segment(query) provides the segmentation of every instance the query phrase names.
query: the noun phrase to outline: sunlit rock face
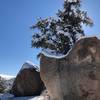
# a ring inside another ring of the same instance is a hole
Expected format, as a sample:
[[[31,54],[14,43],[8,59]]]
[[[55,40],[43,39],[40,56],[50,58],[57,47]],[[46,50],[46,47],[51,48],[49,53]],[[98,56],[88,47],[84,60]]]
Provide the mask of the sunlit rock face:
[[[95,37],[91,37],[87,38],[84,38],[78,41],[67,56],[64,57],[59,59],[46,56],[43,54],[42,54],[40,62],[40,74],[42,79],[45,84],[50,96],[51,100],[100,100],[100,40]]]

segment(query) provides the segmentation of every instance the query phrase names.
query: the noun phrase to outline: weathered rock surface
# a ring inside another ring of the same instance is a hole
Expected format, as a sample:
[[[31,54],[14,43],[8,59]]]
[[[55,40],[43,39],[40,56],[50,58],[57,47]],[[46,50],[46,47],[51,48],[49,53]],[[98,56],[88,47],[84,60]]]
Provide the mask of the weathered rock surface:
[[[42,54],[41,57],[40,67],[40,71],[41,77],[46,86],[47,89],[51,98],[51,100],[100,100],[100,40],[95,37],[91,37],[89,38],[85,38],[78,41],[73,48],[69,54],[65,57],[60,59],[52,58],[46,56]]]
[[[15,80],[12,87],[11,93],[12,93],[16,96],[33,96],[38,95],[44,90],[44,86],[43,82],[42,82],[40,77],[40,73],[36,71],[36,68],[32,65],[28,64],[30,63],[27,63],[23,64],[22,68],[15,79]]]

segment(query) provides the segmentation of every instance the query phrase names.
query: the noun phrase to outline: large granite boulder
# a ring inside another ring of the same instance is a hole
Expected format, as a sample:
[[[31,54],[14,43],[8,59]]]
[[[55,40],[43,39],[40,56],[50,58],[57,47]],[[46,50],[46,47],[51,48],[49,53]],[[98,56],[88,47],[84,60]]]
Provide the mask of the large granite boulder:
[[[35,69],[37,68],[33,66],[35,65],[33,65],[28,62],[27,62],[23,64],[22,68],[15,79],[15,80],[12,87],[11,93],[12,93],[16,96],[31,96],[40,95],[41,93],[44,89],[44,85],[40,77],[40,73]]]
[[[40,68],[40,72],[41,78],[45,84],[50,96],[51,100],[100,100],[100,40],[95,37],[92,37],[88,38],[84,38],[78,41],[72,49],[69,54],[64,57],[61,58],[57,58],[49,57],[44,54],[41,55]]]

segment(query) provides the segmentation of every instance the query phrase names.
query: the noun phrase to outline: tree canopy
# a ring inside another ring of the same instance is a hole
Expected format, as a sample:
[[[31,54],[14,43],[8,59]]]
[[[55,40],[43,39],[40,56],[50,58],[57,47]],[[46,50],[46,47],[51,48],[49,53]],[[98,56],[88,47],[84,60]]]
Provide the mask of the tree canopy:
[[[80,37],[85,35],[84,31],[82,26],[85,25],[91,26],[93,25],[93,21],[91,19],[87,14],[87,12],[82,10],[81,7],[81,1],[79,0],[65,0],[64,3],[63,8],[62,10],[58,10],[57,15],[56,13],[57,17],[58,18],[54,18],[52,17],[44,19],[40,18],[35,25],[32,26],[32,29],[36,29],[37,31],[36,33],[35,31],[32,37],[32,47],[37,48],[48,49],[55,50],[57,54],[58,53],[67,54],[67,52],[71,49],[74,44]]]

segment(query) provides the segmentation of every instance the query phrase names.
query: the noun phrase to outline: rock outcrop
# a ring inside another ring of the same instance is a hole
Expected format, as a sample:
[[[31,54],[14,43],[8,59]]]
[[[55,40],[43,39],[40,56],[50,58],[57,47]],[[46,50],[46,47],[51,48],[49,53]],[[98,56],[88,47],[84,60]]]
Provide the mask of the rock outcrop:
[[[46,56],[42,54],[41,56],[40,67],[40,74],[42,79],[45,84],[50,96],[51,100],[100,100],[100,40],[95,37],[92,37],[88,38],[84,38],[78,41],[68,55],[60,59],[49,57]]]
[[[0,76],[0,93],[3,93],[5,89],[5,87],[3,83],[4,79]]]
[[[13,77],[11,76],[10,78],[10,75],[8,79],[7,75],[4,75],[0,74],[0,93],[6,93],[10,92],[10,91],[12,87],[12,85],[14,81],[14,75]]]
[[[40,74],[37,70],[36,72],[36,69],[33,65],[26,62],[26,63],[23,64],[22,68],[15,79],[15,80],[12,87],[11,93],[12,93],[16,96],[32,96],[39,95],[44,89],[44,85],[42,81],[41,82]]]

